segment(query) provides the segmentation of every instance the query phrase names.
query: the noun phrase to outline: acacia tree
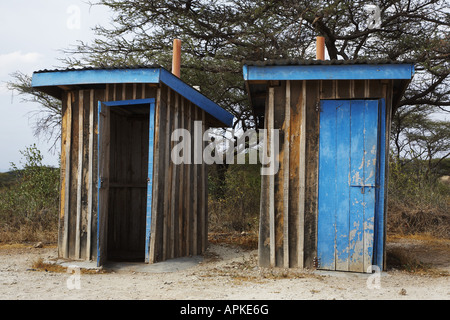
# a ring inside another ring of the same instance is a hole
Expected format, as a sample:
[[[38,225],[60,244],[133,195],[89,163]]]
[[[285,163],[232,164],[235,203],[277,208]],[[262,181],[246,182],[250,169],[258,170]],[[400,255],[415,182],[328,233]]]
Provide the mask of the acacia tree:
[[[313,58],[311,47],[316,35],[324,36],[328,54],[331,59],[361,59],[388,58],[394,60],[413,59],[421,71],[420,77],[411,85],[399,107],[423,104],[442,108],[445,112],[450,104],[449,74],[450,42],[450,16],[447,2],[438,0],[332,1],[300,1],[296,0],[270,1],[243,0],[223,1],[186,0],[182,1],[100,0],[94,4],[108,7],[114,13],[112,27],[99,26],[95,28],[97,39],[92,43],[80,43],[67,52],[73,55],[64,61],[71,66],[81,65],[155,63],[170,67],[171,39],[180,38],[183,44],[182,78],[193,85],[200,85],[206,94],[232,112],[241,120],[248,120],[252,116],[247,107],[241,72],[241,60],[290,59]],[[372,26],[369,19],[373,14],[364,7],[375,4],[379,10],[379,22]]]
[[[99,0],[91,5],[107,6],[113,14],[111,26],[99,26],[95,27],[96,39],[89,43],[81,42],[66,50],[67,58],[62,61],[67,66],[113,66],[135,64],[158,64],[170,69],[172,39],[177,38],[182,39],[182,79],[192,85],[199,85],[203,93],[234,114],[243,129],[253,126],[252,113],[248,105],[241,70],[243,60],[290,59],[304,59],[313,58],[315,36],[324,36],[328,54],[331,59],[368,59],[387,58],[393,60],[411,59],[416,62],[417,74],[398,105],[398,111],[405,113],[416,110],[417,105],[426,106],[427,110],[449,112],[450,102],[450,40],[450,17],[447,0],[376,0],[372,1],[328,0],[213,0]]]
[[[52,142],[51,149],[56,148],[56,142],[59,141],[61,130],[61,110],[62,106],[61,101],[40,91],[33,89],[31,85],[32,80],[31,76],[25,74],[19,71],[18,71],[10,75],[15,79],[7,83],[7,88],[16,92],[22,97],[22,101],[27,102],[34,102],[39,104],[39,109],[30,112],[30,117],[34,119],[33,131],[36,137],[42,137],[46,138],[48,142]]]

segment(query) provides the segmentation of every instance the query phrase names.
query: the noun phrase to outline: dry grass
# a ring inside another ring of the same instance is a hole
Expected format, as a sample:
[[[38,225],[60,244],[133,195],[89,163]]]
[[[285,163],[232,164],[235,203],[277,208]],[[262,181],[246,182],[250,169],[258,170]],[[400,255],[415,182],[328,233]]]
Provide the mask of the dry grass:
[[[50,263],[46,262],[41,258],[39,258],[33,262],[31,268],[32,266],[33,271],[42,271],[47,272],[62,273],[66,273],[68,272],[68,268],[57,264],[55,263]],[[93,274],[106,273],[108,272],[103,269],[88,269],[80,268],[81,274]]]
[[[449,272],[445,271],[450,267],[450,239],[436,238],[432,233],[419,233],[410,235],[388,235],[387,240],[388,245],[386,252],[387,266],[389,270],[395,269],[407,272],[421,275],[438,276],[449,276]]]
[[[38,226],[31,224],[23,224],[16,229],[12,228],[8,228],[5,224],[2,228],[0,225],[0,243],[35,242],[56,243],[58,235],[57,232],[57,226],[55,223],[55,227],[45,230]]]
[[[33,262],[31,266],[33,270],[38,271],[52,272],[59,273],[65,273],[67,272],[67,268],[60,265],[56,264],[45,263],[43,259],[39,258]]]
[[[254,250],[258,248],[258,235],[253,232],[225,232],[221,233],[217,232],[212,232],[208,234],[208,242],[215,244],[224,244],[232,246],[236,246],[242,249],[247,250]]]

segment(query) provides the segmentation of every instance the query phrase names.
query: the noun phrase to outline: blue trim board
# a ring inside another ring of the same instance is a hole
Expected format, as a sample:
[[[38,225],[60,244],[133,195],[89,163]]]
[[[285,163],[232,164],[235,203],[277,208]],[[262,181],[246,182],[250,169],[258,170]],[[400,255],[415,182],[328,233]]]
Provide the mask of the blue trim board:
[[[160,68],[153,69],[149,68],[143,69],[132,69],[90,70],[74,70],[66,71],[48,72],[34,73],[32,79],[32,87],[53,86],[67,86],[72,85],[95,84],[124,83],[158,83],[159,81]]]
[[[78,85],[110,84],[115,83],[163,83],[187,99],[227,126],[232,126],[234,117],[233,115],[181,80],[163,68],[140,68],[135,69],[106,69],[84,70],[71,70],[33,73],[32,86],[39,89],[39,87],[52,87]]]
[[[365,80],[388,79],[411,79],[414,73],[414,64],[346,64],[344,65],[289,65],[267,66],[261,66],[243,65],[243,75],[245,81],[258,80]]]
[[[155,103],[151,101],[150,106],[149,131],[149,136],[148,167],[148,171],[147,194],[146,222],[145,254],[145,262],[149,264],[150,246],[151,229],[152,209],[152,197],[153,187],[152,189],[153,181],[153,169],[154,147],[154,140],[155,118]]]
[[[101,255],[102,253],[100,247],[100,191],[101,187],[100,172],[100,166],[98,162],[97,171],[97,175],[98,179],[97,184],[97,237],[96,235],[97,243],[97,267],[101,267]],[[100,155],[101,136],[98,133],[97,138],[97,154]],[[98,119],[100,119],[101,113],[101,108],[102,104],[101,101],[98,101]],[[101,130],[100,125],[101,125],[100,120],[98,123],[98,131],[100,134]]]
[[[378,168],[377,169],[379,173],[377,176],[378,180],[376,184],[378,185],[376,197],[377,196],[375,218],[376,223],[374,233],[375,231],[374,258],[373,264],[378,266],[382,270],[384,269],[385,237],[386,213],[385,194],[385,190],[387,190],[386,179],[386,138],[385,134],[386,130],[386,103],[384,98],[379,100],[380,137],[378,151],[379,149],[379,157],[380,161],[377,161]]]
[[[201,93],[185,83],[165,69],[161,69],[160,80],[165,84],[175,91],[182,95],[187,99],[191,101],[209,114],[222,122],[228,126],[232,127],[234,116],[230,113],[216,104]]]
[[[105,101],[101,103],[105,105],[106,106],[112,107],[115,106],[124,106],[128,105],[147,104],[153,104],[155,103],[155,99],[153,98],[148,98],[146,99],[141,99],[129,100],[109,101]]]

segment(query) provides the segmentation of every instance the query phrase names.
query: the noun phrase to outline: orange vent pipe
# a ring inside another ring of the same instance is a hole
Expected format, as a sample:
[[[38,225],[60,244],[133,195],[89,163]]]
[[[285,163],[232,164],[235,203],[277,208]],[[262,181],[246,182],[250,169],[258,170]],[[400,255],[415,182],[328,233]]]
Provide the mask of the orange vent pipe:
[[[173,44],[173,50],[172,69],[172,73],[179,78],[180,76],[181,56],[181,40],[177,39],[174,39]]]
[[[319,60],[325,60],[325,38],[321,36],[317,36],[316,39],[316,59]]]

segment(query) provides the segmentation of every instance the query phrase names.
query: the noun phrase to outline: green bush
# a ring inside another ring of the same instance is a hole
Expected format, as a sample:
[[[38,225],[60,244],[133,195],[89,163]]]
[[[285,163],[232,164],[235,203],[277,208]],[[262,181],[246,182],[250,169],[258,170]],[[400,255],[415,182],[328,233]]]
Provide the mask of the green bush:
[[[409,234],[426,233],[439,237],[450,237],[450,186],[440,182],[437,174],[428,175],[422,161],[417,160],[404,164],[395,161],[391,161],[389,170],[388,201],[388,218],[387,216],[388,230],[391,233]]]
[[[0,189],[0,225],[1,235],[0,240],[6,241],[8,240],[21,241],[52,240],[56,239],[57,232],[59,199],[59,169],[53,168],[42,164],[43,157],[40,151],[33,145],[21,152],[23,160],[22,168],[19,168],[16,164],[12,163],[12,172],[16,177],[15,181]]]
[[[256,232],[258,229],[261,184],[260,171],[260,166],[251,164],[235,164],[228,165],[226,169],[222,167],[210,169],[209,182],[209,191],[210,195],[209,200],[209,227],[210,231],[219,231],[223,232],[236,231],[249,231]]]

